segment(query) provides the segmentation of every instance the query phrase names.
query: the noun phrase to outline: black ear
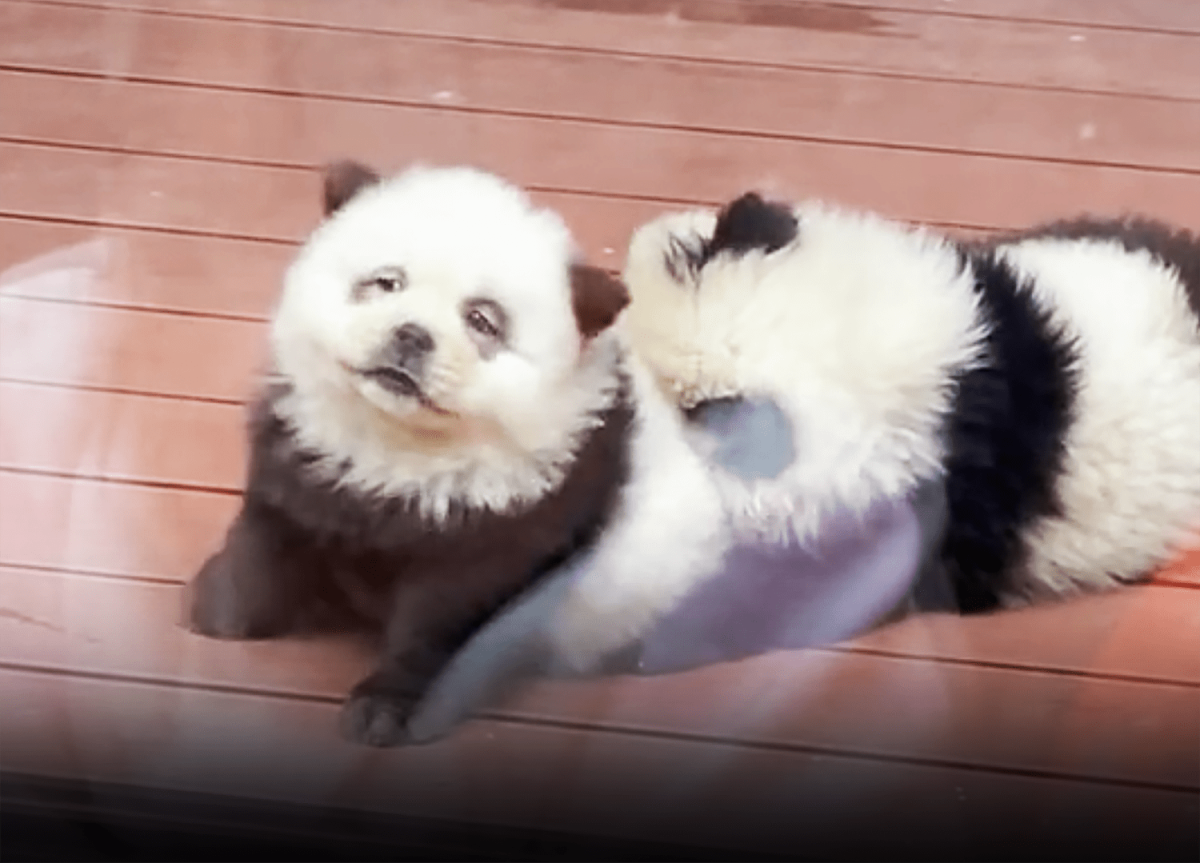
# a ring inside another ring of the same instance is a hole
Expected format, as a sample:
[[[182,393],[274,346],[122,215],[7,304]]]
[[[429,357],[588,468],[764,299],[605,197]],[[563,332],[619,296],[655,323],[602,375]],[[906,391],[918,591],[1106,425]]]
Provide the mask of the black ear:
[[[325,166],[323,170],[323,199],[324,215],[329,216],[341,208],[362,189],[379,181],[380,175],[369,167],[352,160],[339,160]]]
[[[586,264],[576,263],[571,265],[570,274],[573,308],[579,331],[585,340],[593,338],[611,325],[619,314],[630,303],[630,296],[623,282],[602,269]]]
[[[723,251],[739,256],[753,250],[760,250],[766,253],[774,252],[792,242],[798,236],[798,220],[790,207],[780,203],[766,201],[756,192],[749,192],[726,205],[719,214],[713,235],[706,248],[706,257],[710,258]]]

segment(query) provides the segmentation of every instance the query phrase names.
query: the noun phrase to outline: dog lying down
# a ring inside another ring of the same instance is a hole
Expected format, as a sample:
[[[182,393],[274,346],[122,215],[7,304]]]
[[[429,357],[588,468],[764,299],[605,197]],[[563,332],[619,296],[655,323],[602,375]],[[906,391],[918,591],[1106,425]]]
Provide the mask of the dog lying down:
[[[846,638],[913,608],[979,611],[1137,579],[1182,543],[1200,508],[1200,339],[1195,314],[1198,257],[1191,237],[1146,225],[1089,227],[1105,239],[1028,239],[972,248],[898,224],[809,205],[784,207],[747,195],[720,211],[664,215],[633,236],[623,283],[582,261],[562,221],[498,178],[471,169],[414,169],[386,179],[355,163],[339,163],[325,177],[325,218],[289,267],[271,331],[273,369],[253,412],[244,503],[226,538],[188,587],[191,628],[214,637],[255,638],[365,624],[383,635],[378,667],[351,691],[342,712],[342,732],[352,740],[382,746],[435,739],[530,675],[661,672]]]
[[[719,552],[697,561],[668,603],[626,625],[640,601],[623,592],[632,578],[653,586],[660,571],[615,530],[500,614],[458,653],[410,725],[415,739],[436,739],[523,675],[595,670],[654,673],[849,638],[899,614],[928,610],[979,613],[1140,581],[1193,539],[1200,522],[1200,242],[1192,235],[1145,219],[1065,221],[978,243],[962,244],[928,231],[811,202],[787,207],[748,193],[721,210],[667,214],[642,227],[632,239],[624,275],[633,300],[622,323],[634,352],[685,416],[684,433],[705,462],[722,502],[722,518],[705,529],[724,537]],[[592,628],[626,628],[621,650],[601,660],[578,651],[578,597],[593,613]],[[659,553],[670,554],[671,537],[663,536]]]

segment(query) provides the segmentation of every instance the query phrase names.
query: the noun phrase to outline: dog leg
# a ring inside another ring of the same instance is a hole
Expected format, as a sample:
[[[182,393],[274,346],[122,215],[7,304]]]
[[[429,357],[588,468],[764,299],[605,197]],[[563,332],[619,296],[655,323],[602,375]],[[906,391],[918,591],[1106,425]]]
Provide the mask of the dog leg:
[[[312,623],[317,597],[318,564],[313,553],[286,530],[282,517],[260,504],[245,503],[228,531],[222,549],[208,559],[189,585],[185,595],[186,621],[189,628],[205,636],[230,639],[266,639],[293,633]]]
[[[516,587],[509,579],[481,573],[474,578],[464,578],[462,571],[425,573],[419,580],[402,584],[397,590],[386,629],[382,658],[375,671],[354,687],[342,710],[341,723],[342,735],[353,741],[375,746],[392,746],[410,742],[408,723],[435,680],[472,635],[494,613]]]

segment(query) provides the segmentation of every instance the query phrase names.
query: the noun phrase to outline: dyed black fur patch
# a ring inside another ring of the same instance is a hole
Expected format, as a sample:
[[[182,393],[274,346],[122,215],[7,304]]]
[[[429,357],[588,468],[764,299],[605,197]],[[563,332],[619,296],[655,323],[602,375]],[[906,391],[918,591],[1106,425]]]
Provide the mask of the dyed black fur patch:
[[[736,256],[757,250],[769,253],[779,250],[795,240],[798,234],[798,221],[791,208],[785,205],[766,201],[757,193],[749,192],[729,203],[719,214],[712,238],[705,245],[703,256],[704,262],[723,252],[728,252]]]
[[[1187,299],[1200,327],[1200,235],[1152,219],[1134,216],[1122,218],[1083,217],[1046,223],[1024,231],[993,238],[991,244],[1007,243],[1030,239],[1050,238],[1074,240],[1087,239],[1110,240],[1119,242],[1126,251],[1146,250],[1163,263],[1176,269],[1185,288]]]
[[[618,400],[599,417],[601,423],[587,435],[562,483],[540,499],[504,513],[453,503],[446,518],[436,523],[421,512],[417,499],[366,494],[313,470],[318,457],[301,446],[293,429],[279,415],[275,407],[287,385],[272,385],[257,404],[251,422],[251,459],[242,508],[228,531],[223,548],[206,562],[189,587],[191,628],[208,636],[265,639],[314,629],[360,627],[383,635],[381,657],[375,671],[355,687],[342,713],[343,732],[353,740],[382,746],[403,742],[407,719],[430,683],[471,634],[510,599],[593,541],[612,514],[629,473],[629,439],[635,418],[627,379],[622,371]]]
[[[711,259],[724,252],[736,257],[755,250],[770,253],[778,250],[793,242],[798,235],[798,221],[790,206],[765,201],[758,193],[749,192],[729,203],[719,213],[713,236],[706,241],[697,236],[687,238],[672,236],[663,254],[665,268],[675,281],[682,284],[695,276]]]
[[[948,428],[947,491],[950,521],[942,552],[962,611],[971,614],[996,608],[1010,574],[1021,558],[1020,532],[1035,519],[1057,512],[1054,486],[1062,469],[1065,435],[1071,419],[1077,387],[1075,346],[1038,306],[1012,269],[986,250],[963,248],[963,265],[972,269],[983,312],[991,326],[986,364],[961,376]]]

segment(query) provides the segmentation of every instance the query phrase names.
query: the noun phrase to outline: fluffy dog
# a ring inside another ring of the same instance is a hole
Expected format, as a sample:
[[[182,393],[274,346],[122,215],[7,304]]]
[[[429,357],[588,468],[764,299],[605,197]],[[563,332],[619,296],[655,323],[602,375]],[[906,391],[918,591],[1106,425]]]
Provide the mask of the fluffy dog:
[[[613,670],[654,673],[849,638],[895,615],[925,610],[977,613],[1137,581],[1163,563],[1200,526],[1200,240],[1152,221],[1080,219],[976,243],[960,243],[925,229],[810,202],[793,207],[749,193],[719,210],[665,214],[634,232],[623,276],[633,299],[620,324],[649,384],[638,395],[649,406],[659,393],[682,422],[672,429],[700,460],[669,478],[661,458],[644,467],[597,544],[532,589],[478,633],[435,683],[413,723],[417,739],[437,739],[533,669],[544,672]]]
[[[365,621],[384,634],[377,669],[354,688],[343,710],[342,729],[353,740],[382,746],[402,742],[410,711],[449,657],[501,603],[589,543],[609,518],[628,475],[633,411],[623,352],[611,325],[629,301],[623,284],[579,259],[563,221],[499,178],[468,168],[413,169],[387,180],[354,161],[331,165],[324,177],[325,220],[308,238],[288,270],[271,328],[272,372],[251,413],[249,466],[241,508],[221,547],[195,576],[187,596],[190,626],[208,636],[248,640]]]
[[[874,501],[940,478],[946,489],[949,520],[940,556],[962,612],[977,612],[1139,580],[1165,561],[1200,524],[1200,239],[1149,219],[1079,219],[968,244],[910,225],[813,202],[780,205],[749,192],[720,210],[668,214],[642,227],[632,239],[624,277],[634,299],[626,317],[632,345],[683,408],[729,395],[764,394],[776,399],[793,421],[795,460],[779,476],[762,482],[724,484],[735,518],[817,536],[826,513],[841,507],[863,512]]]

